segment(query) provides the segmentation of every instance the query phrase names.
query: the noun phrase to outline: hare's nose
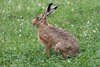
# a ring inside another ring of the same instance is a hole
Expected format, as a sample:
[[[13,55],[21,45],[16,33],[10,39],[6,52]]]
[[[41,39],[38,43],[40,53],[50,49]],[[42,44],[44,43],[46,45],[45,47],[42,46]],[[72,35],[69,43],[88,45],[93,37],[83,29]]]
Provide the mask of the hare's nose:
[[[34,18],[32,21],[32,25],[35,25],[36,24],[36,20]]]

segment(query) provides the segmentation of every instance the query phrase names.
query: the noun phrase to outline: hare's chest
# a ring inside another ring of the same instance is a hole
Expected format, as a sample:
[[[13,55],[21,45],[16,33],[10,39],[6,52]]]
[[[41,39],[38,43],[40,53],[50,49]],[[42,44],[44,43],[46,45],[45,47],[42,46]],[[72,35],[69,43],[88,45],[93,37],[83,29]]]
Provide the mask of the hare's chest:
[[[49,42],[48,37],[46,34],[38,34],[38,38],[41,43],[46,44]]]

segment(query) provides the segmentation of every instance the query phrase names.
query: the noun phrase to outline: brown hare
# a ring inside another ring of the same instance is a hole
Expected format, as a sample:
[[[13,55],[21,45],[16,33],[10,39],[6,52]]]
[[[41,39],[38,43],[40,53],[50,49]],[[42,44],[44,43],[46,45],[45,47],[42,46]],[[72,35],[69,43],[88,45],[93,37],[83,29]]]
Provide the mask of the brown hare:
[[[46,47],[44,53],[44,54],[49,53],[51,47],[55,47],[53,48],[57,51],[55,52],[60,52],[63,57],[75,56],[76,55],[79,53],[80,53],[80,47],[75,37],[73,36],[68,32],[64,30],[53,26],[49,24],[48,24],[47,20],[47,16],[48,16],[54,12],[54,9],[55,11],[57,7],[55,6],[56,7],[52,7],[52,3],[50,3],[48,7],[45,12],[46,13],[41,14],[34,19],[32,20],[32,24],[37,27],[38,31],[38,37],[41,43],[42,42],[45,46]]]

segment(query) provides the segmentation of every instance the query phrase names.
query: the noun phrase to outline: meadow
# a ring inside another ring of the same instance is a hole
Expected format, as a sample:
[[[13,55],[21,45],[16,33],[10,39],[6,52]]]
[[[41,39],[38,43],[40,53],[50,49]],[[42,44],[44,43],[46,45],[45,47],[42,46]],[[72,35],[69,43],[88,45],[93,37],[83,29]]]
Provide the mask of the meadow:
[[[0,0],[0,67],[100,67],[100,0]],[[55,52],[54,49],[51,49],[51,51],[50,55],[43,55],[44,46],[38,41],[37,32],[37,31],[36,27],[32,26],[32,19],[36,18],[34,17],[44,12],[45,10],[45,9],[50,2],[51,2],[58,6],[57,11],[56,9],[55,13],[48,17],[48,23],[53,25],[54,26],[64,29],[72,34],[76,37],[80,44],[80,54],[74,57],[72,57],[65,59],[58,53]]]

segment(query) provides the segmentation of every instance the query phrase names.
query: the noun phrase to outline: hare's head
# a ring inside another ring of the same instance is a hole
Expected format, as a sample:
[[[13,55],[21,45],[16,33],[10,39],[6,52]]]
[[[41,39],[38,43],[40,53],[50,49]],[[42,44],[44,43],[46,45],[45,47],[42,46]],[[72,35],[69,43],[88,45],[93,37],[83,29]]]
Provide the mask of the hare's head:
[[[46,20],[47,16],[48,16],[54,12],[56,10],[57,6],[53,7],[52,6],[51,8],[52,4],[51,2],[48,6],[48,7],[44,13],[42,14],[41,14],[34,19],[32,20],[32,24],[38,26],[36,25],[45,24],[47,25],[47,18]]]
[[[40,15],[36,17],[36,18],[32,20],[32,24],[35,25],[45,24],[44,23],[46,24],[45,20],[46,22],[46,18],[45,14],[40,14]]]

